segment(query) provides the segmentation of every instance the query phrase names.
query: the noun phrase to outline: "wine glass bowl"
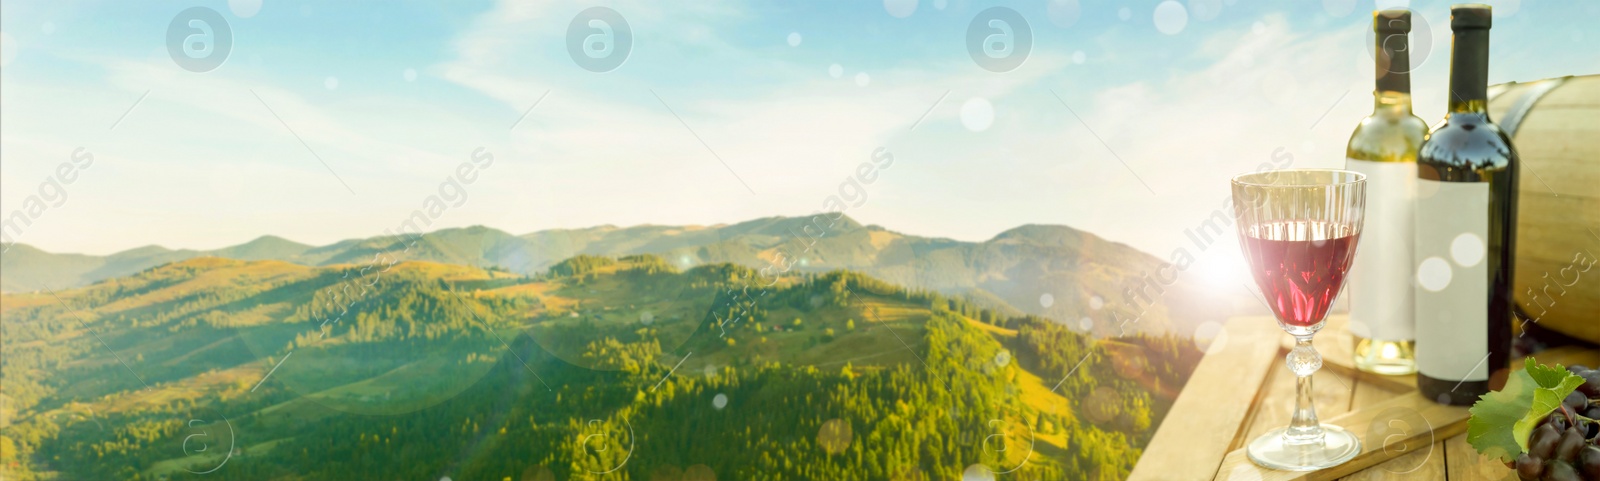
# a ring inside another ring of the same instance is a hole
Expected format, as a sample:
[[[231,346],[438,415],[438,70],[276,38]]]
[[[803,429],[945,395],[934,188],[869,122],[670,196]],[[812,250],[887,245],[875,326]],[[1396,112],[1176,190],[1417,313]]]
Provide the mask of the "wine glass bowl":
[[[1361,452],[1358,438],[1337,426],[1318,424],[1311,396],[1311,376],[1323,363],[1311,342],[1313,335],[1324,326],[1327,312],[1344,285],[1345,275],[1352,264],[1361,233],[1365,198],[1365,175],[1341,170],[1294,169],[1237,175],[1231,182],[1239,239],[1251,274],[1282,328],[1297,339],[1286,358],[1286,365],[1297,377],[1297,400],[1289,426],[1271,431],[1250,442],[1246,449],[1253,462],[1268,468],[1299,471],[1315,470],[1342,464]]]
[[[1233,194],[1242,248],[1249,262],[1251,273],[1278,319],[1292,335],[1309,334],[1320,328],[1329,307],[1343,286],[1345,275],[1352,263],[1362,224],[1365,194],[1365,176],[1348,170],[1309,170],[1273,171],[1241,175],[1233,178]]]

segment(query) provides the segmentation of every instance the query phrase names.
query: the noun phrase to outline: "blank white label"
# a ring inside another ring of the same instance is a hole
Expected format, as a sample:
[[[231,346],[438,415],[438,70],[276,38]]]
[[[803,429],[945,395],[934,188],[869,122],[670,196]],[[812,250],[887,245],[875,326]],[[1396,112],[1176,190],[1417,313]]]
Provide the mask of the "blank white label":
[[[1346,290],[1350,304],[1351,329],[1354,334],[1371,339],[1390,341],[1409,341],[1415,338],[1413,278],[1414,231],[1413,220],[1416,191],[1417,164],[1410,162],[1376,162],[1349,158],[1346,169],[1366,174],[1367,180],[1364,221],[1357,253],[1348,278]]]
[[[1485,182],[1447,182],[1419,179],[1417,183],[1415,260],[1416,352],[1419,372],[1431,378],[1461,381],[1483,381],[1489,378],[1487,330],[1489,293],[1488,262],[1483,262],[1482,248],[1488,235],[1490,184]],[[1474,244],[1481,252],[1473,252]]]

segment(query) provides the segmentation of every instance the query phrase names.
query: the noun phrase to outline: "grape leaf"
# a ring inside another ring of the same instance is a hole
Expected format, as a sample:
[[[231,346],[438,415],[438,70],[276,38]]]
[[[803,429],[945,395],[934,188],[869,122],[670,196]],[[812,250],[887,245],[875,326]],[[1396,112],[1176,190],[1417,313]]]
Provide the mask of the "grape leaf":
[[[1513,433],[1514,425],[1530,411],[1535,383],[1524,370],[1513,374],[1501,390],[1489,392],[1480,398],[1469,410],[1471,416],[1468,421],[1468,441],[1479,453],[1509,462],[1526,449],[1517,441]]]
[[[1528,374],[1540,387],[1534,390],[1529,412],[1513,426],[1513,435],[1524,452],[1532,431],[1545,416],[1561,406],[1563,400],[1579,386],[1585,382],[1583,378],[1574,374],[1562,367],[1549,367],[1535,364],[1530,356],[1526,362],[1526,367],[1523,372]]]
[[[1509,462],[1525,451],[1531,431],[1547,415],[1561,405],[1563,399],[1585,381],[1558,365],[1553,367],[1538,365],[1531,356],[1525,360],[1525,368],[1512,374],[1504,388],[1484,395],[1470,409],[1471,417],[1468,422],[1468,441],[1480,453]]]

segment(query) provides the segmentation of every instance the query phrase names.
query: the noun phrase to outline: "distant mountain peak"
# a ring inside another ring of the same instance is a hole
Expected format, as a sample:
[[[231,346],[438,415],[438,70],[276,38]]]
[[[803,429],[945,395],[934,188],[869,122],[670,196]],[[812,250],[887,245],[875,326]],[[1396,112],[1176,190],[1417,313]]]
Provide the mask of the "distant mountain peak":
[[[28,244],[22,243],[21,242],[3,246],[5,255],[18,254],[48,254],[48,252]]]
[[[782,236],[812,235],[819,232],[825,237],[839,233],[862,229],[863,225],[847,215],[840,214],[818,213],[818,214],[795,216],[773,216],[732,224],[722,228],[729,233],[740,234],[760,234]]]
[[[259,245],[289,245],[309,247],[310,246],[278,236],[269,234],[260,236],[236,247]]]
[[[159,245],[151,244],[118,252],[111,255],[113,257],[140,257],[163,254],[172,252],[172,250]]]
[[[289,259],[295,258],[314,247],[296,242],[274,235],[264,235],[246,243],[205,252],[200,254],[246,260]]]
[[[470,233],[483,233],[492,232],[503,233],[505,232],[480,224],[476,224],[458,229]]]
[[[495,228],[490,227],[479,224],[463,227],[454,227],[444,228],[429,232],[423,233],[424,236],[437,235],[444,235],[452,233],[464,233],[477,235],[486,234],[494,234],[510,236],[510,234]]]
[[[1074,228],[1062,225],[1038,224],[1026,224],[1002,232],[996,235],[990,242],[1003,241],[1011,241],[1033,243],[1061,244],[1074,245],[1082,243],[1086,239],[1099,239],[1097,236]]]

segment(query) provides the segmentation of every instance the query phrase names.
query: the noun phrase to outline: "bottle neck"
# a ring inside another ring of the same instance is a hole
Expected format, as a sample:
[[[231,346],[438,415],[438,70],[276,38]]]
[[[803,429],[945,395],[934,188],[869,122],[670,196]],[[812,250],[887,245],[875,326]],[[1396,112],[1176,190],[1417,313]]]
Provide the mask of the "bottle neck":
[[[1375,67],[1376,91],[1389,91],[1409,94],[1411,90],[1409,73],[1411,69],[1409,58],[1408,34],[1404,32],[1376,30]]]
[[[1395,117],[1410,116],[1412,112],[1412,101],[1410,93],[1384,90],[1380,89],[1374,93],[1375,100],[1374,117]]]
[[[1450,113],[1486,113],[1487,101],[1488,53],[1489,29],[1465,29],[1454,32],[1450,78],[1450,95],[1448,107]]]

